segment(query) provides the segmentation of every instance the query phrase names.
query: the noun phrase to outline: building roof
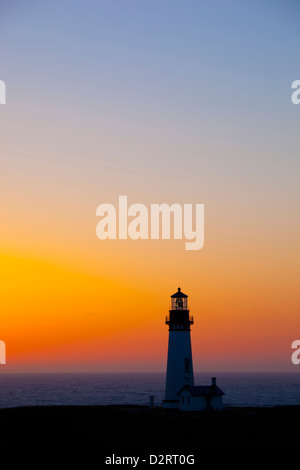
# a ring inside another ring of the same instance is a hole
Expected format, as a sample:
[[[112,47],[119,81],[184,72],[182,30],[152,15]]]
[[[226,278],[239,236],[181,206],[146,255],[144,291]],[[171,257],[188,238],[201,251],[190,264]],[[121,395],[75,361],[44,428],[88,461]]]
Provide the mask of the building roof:
[[[179,396],[181,392],[185,390],[189,391],[189,393],[193,396],[209,396],[207,395],[214,396],[221,396],[225,394],[219,387],[215,385],[201,386],[193,386],[185,385],[177,394]]]
[[[187,298],[188,296],[182,292],[181,293],[181,289],[182,288],[178,287],[178,291],[175,294],[171,295],[171,298]]]

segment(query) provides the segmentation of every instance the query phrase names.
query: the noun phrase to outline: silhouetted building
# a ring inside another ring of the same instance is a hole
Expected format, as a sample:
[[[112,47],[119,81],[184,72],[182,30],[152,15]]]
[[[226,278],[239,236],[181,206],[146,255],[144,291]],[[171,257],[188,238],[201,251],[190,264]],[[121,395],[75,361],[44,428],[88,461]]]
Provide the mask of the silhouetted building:
[[[208,386],[191,386],[187,385],[182,388],[177,394],[179,398],[179,410],[190,411],[208,410],[209,409],[219,410],[223,409],[223,398],[224,393],[216,384],[216,379],[214,376],[212,379],[212,384]]]
[[[194,381],[190,330],[194,320],[189,315],[187,295],[183,293],[179,287],[177,292],[171,296],[171,306],[169,312],[169,317],[166,318],[166,323],[169,327],[169,338],[168,351],[167,370],[165,398],[163,402],[163,407],[168,408],[178,408],[179,400],[177,393],[184,385],[194,386]]]
[[[169,312],[169,317],[166,318],[166,323],[169,327],[169,337],[165,397],[163,401],[163,408],[173,408],[181,410],[200,410],[213,409],[218,410],[223,408],[223,403],[222,398],[224,393],[216,384],[216,378],[212,377],[212,384],[208,386],[194,386],[194,380],[190,332],[191,326],[194,322],[192,317],[190,317],[188,306],[188,296],[182,292],[179,286],[177,292],[171,296],[171,306]]]

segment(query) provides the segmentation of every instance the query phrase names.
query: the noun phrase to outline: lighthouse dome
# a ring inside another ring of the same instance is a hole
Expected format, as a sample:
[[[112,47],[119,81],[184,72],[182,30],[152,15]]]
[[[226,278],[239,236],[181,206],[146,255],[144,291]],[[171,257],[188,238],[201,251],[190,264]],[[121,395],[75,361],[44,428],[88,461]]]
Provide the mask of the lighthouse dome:
[[[178,291],[175,294],[171,295],[171,298],[187,298],[188,296],[182,292],[180,287],[178,287]]]

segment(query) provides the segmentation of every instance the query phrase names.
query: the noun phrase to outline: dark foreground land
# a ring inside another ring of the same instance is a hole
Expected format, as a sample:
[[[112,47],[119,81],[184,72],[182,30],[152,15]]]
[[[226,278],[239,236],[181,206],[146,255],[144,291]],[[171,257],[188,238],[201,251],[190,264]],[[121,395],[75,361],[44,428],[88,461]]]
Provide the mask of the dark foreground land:
[[[73,458],[85,456],[93,459],[95,465],[84,468],[109,468],[104,464],[106,457],[140,456],[140,462],[136,467],[143,468],[142,457],[147,460],[150,454],[181,454],[188,455],[194,453],[196,462],[205,453],[213,456],[225,450],[243,450],[245,456],[252,454],[261,449],[270,450],[270,454],[288,449],[299,450],[300,406],[265,408],[230,408],[220,412],[205,412],[189,413],[135,406],[99,406],[97,407],[32,407],[0,409],[1,438],[0,443],[0,455],[8,457],[11,464],[20,456],[24,463],[33,461],[38,449],[45,459],[67,457]],[[133,467],[130,463],[124,462],[125,467]]]

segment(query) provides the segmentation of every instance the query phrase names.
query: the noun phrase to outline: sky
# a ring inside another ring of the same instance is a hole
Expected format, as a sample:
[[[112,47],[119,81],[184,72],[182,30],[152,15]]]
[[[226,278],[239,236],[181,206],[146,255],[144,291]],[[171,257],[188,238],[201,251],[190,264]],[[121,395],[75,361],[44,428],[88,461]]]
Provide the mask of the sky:
[[[1,0],[0,5],[0,79],[6,81],[6,105],[0,105],[0,207],[1,323],[0,336],[7,348],[7,363],[0,372],[100,371],[165,371],[168,335],[165,319],[172,295],[179,285],[189,297],[190,309],[195,321],[191,331],[194,371],[300,371],[291,362],[291,344],[299,335],[299,137],[300,107],[291,103],[291,83],[299,78],[300,7],[298,1],[113,0],[54,0],[50,2]],[[205,204],[205,242],[200,251],[185,251],[183,240],[99,240],[96,235],[96,208],[103,203],[118,205],[119,195],[128,195],[128,203]]]

